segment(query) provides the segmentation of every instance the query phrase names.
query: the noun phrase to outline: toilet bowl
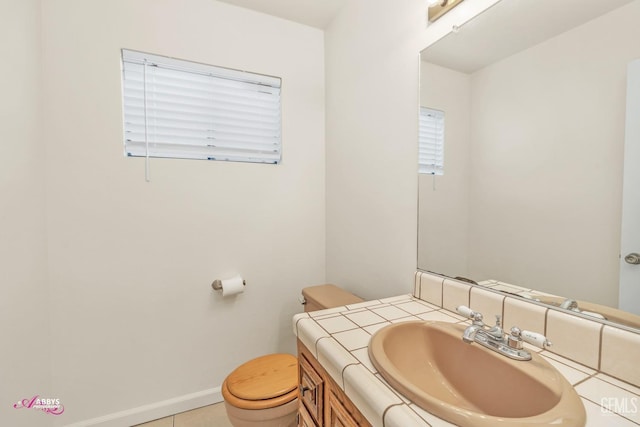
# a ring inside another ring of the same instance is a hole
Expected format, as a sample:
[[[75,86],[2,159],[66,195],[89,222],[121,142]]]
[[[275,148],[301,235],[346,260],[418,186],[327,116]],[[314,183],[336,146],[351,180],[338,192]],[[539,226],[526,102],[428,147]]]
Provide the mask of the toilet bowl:
[[[222,386],[222,392],[229,421],[235,427],[296,427],[296,416],[298,409],[298,365],[296,356],[288,354],[269,354],[249,361],[241,365],[228,375]],[[363,301],[361,299],[333,285],[319,285],[302,289],[306,311],[310,311],[335,307]]]
[[[288,427],[295,426],[295,416],[298,408],[297,371],[297,358],[289,354],[271,354],[248,361],[237,368],[224,380],[222,387],[222,392],[228,417],[233,427]]]

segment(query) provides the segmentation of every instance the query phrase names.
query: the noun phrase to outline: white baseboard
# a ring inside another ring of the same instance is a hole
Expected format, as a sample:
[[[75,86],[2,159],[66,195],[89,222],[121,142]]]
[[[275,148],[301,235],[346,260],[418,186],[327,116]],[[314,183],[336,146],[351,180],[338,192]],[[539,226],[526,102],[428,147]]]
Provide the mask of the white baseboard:
[[[220,387],[209,389],[150,404],[111,414],[67,425],[66,427],[87,427],[91,426],[108,427],[127,427],[172,415],[178,413],[223,401]]]

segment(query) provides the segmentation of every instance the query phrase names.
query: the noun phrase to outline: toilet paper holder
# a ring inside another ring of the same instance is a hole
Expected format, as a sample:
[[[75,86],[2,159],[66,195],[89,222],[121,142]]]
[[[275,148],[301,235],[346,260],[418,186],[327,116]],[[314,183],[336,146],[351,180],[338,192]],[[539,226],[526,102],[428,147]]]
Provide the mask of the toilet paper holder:
[[[215,290],[223,290],[222,281],[223,280],[217,279],[213,281],[211,285],[214,291]],[[243,282],[243,286],[246,286],[246,282],[243,278],[242,284]]]

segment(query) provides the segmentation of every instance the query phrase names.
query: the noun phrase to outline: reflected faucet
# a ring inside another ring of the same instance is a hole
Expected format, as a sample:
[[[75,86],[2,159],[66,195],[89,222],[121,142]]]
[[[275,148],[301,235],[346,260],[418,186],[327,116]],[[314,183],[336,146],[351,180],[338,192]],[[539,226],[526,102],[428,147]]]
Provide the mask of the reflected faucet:
[[[582,310],[580,309],[576,300],[567,298],[559,306],[559,308],[570,310],[575,312],[580,313],[603,320],[607,320],[606,317],[599,313],[588,311]]]
[[[559,307],[564,309],[573,310],[577,310],[578,308],[578,304],[576,300],[570,299],[565,299],[560,305]]]

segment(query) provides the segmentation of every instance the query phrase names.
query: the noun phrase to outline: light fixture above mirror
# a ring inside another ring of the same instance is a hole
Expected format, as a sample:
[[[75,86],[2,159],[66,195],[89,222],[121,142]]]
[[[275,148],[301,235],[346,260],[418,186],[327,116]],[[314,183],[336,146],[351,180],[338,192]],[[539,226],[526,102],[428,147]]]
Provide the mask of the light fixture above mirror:
[[[465,0],[427,0],[428,6],[428,22],[434,22],[463,1]]]

